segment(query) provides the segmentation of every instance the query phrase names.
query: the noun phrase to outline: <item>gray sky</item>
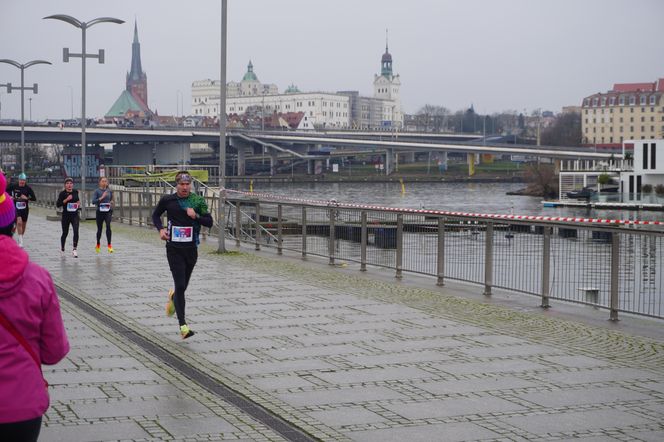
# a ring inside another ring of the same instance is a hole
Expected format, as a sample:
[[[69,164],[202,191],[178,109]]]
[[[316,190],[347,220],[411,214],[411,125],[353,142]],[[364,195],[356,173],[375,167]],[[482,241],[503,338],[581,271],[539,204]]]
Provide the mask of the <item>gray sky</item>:
[[[664,76],[664,0],[331,0],[229,0],[228,60],[227,79],[240,81],[250,58],[261,82],[277,84],[281,92],[292,82],[303,91],[357,90],[371,96],[373,76],[380,71],[380,59],[385,47],[385,29],[389,28],[389,45],[395,73],[401,74],[404,111],[412,114],[425,104],[443,105],[454,111],[473,105],[479,113],[541,109],[559,111],[564,105],[578,105],[584,96],[609,89],[615,82],[650,82]],[[85,21],[104,16],[120,18],[128,22],[122,25],[101,23],[87,31],[87,52],[106,49],[106,64],[100,66],[93,58],[87,61],[87,116],[102,117],[125,87],[125,75],[130,66],[134,18],[138,23],[143,68],[148,77],[149,107],[163,115],[175,115],[179,95],[183,95],[185,113],[189,112],[192,80],[219,79],[220,27],[220,0],[122,0],[104,1],[82,0],[0,0],[0,56],[24,63],[37,58],[53,62],[52,66],[34,66],[26,70],[25,84],[40,83],[38,96],[26,91],[25,114],[29,118],[28,98],[32,97],[32,119],[69,118],[71,111],[70,89],[73,93],[73,116],[80,116],[81,59],[62,63],[62,48],[68,46],[73,53],[81,50],[81,30],[63,22],[41,19],[52,14],[68,14]],[[8,94],[0,88],[2,118],[20,118],[20,93]],[[0,83],[20,84],[19,69],[0,63]]]

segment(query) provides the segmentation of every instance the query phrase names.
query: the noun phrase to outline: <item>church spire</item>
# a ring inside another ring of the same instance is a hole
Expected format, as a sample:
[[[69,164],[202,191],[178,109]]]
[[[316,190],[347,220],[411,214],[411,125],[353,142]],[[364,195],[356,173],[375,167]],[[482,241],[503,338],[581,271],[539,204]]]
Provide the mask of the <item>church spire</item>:
[[[146,107],[148,102],[147,77],[142,69],[140,49],[140,43],[138,37],[137,22],[135,19],[134,33],[132,45],[132,55],[130,72],[127,74],[126,83],[126,90],[130,91],[134,97],[141,101]]]
[[[137,23],[135,20],[134,36],[132,46],[132,52],[131,69],[129,75],[129,80],[136,81],[140,80],[143,74],[141,62],[140,49],[140,44],[138,38]]]

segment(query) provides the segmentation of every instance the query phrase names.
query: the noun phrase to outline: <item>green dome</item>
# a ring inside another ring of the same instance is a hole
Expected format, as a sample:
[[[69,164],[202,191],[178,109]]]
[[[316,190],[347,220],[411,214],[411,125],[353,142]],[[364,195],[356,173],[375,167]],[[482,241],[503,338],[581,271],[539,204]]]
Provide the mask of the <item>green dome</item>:
[[[286,94],[290,94],[299,93],[301,92],[297,86],[293,84],[292,84],[288,86],[284,93]]]
[[[244,76],[242,80],[243,81],[258,81],[257,77],[253,71],[253,65],[251,61],[249,61],[249,63],[247,67],[247,71]]]

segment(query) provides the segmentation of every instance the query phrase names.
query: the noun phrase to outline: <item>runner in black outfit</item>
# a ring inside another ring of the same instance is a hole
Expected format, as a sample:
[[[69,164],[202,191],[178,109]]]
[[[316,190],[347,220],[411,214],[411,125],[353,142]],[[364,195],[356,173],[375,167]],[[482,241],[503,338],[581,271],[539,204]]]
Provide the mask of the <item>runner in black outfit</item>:
[[[162,197],[152,215],[153,224],[159,230],[160,238],[166,242],[167,257],[174,283],[174,291],[169,291],[166,313],[170,316],[176,311],[180,329],[180,333],[183,340],[195,334],[189,329],[185,319],[185,292],[198,257],[197,250],[201,226],[212,227],[213,221],[203,197],[190,193],[191,177],[187,171],[181,171],[176,174],[176,193]],[[163,227],[161,216],[165,211],[167,215],[167,227]]]
[[[36,197],[31,187],[27,185],[27,177],[24,172],[18,175],[18,185],[11,184],[7,189],[7,193],[11,196],[14,201],[16,212],[16,228],[19,246],[23,248],[23,236],[26,229],[29,213],[29,201],[36,201]]]
[[[62,228],[61,243],[61,256],[64,257],[66,240],[69,230],[69,224],[73,229],[73,245],[72,256],[77,259],[77,248],[79,237],[79,213],[80,203],[78,191],[73,188],[73,178],[67,177],[64,183],[65,188],[59,195],[56,203],[56,207],[63,208],[61,223]]]

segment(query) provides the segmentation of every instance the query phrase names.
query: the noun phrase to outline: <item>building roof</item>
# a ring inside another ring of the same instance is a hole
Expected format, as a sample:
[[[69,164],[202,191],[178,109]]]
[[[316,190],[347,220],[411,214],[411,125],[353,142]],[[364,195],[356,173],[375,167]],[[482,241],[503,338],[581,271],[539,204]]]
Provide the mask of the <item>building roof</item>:
[[[105,117],[113,118],[117,117],[121,118],[126,116],[127,112],[138,112],[149,113],[149,110],[143,106],[141,104],[128,90],[124,90],[120,95],[111,108],[106,114]]]
[[[615,92],[637,92],[635,91],[651,92],[656,90],[657,84],[655,81],[650,83],[618,83],[614,84],[612,91]]]

